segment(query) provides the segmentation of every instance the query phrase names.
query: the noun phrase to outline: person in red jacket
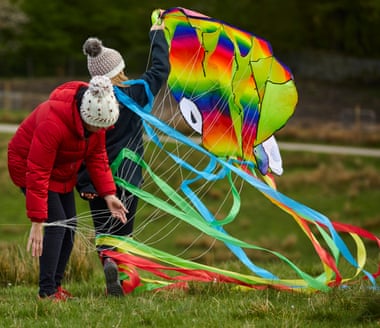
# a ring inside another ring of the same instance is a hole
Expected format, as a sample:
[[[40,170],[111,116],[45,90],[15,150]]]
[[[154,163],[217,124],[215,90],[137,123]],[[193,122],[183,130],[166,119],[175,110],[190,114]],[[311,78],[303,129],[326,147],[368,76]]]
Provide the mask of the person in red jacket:
[[[119,114],[119,107],[114,95],[110,79],[102,76],[94,76],[89,83],[78,81],[67,82],[57,87],[50,95],[48,100],[38,105],[21,124],[8,145],[8,170],[13,183],[23,191],[26,197],[26,206],[27,216],[32,222],[27,248],[34,256],[38,256],[40,264],[39,283],[39,297],[65,301],[71,295],[60,286],[73,247],[76,222],[76,211],[74,193],[79,168],[84,161],[98,194],[104,199],[112,216],[125,223],[127,210],[116,196],[116,188],[109,165],[105,145],[105,131],[117,121]]]

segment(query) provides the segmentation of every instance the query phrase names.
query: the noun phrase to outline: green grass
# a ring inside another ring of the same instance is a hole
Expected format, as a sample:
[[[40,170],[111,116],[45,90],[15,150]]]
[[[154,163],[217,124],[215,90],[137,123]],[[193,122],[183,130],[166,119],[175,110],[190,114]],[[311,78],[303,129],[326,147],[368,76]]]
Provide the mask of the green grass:
[[[155,293],[131,294],[122,299],[106,298],[104,294],[104,284],[101,267],[94,250],[91,229],[85,231],[89,234],[78,237],[67,274],[65,286],[78,297],[77,301],[60,304],[36,301],[38,264],[24,251],[30,224],[25,216],[24,197],[10,181],[7,171],[6,158],[6,145],[11,135],[2,134],[0,141],[0,207],[2,211],[0,227],[0,327],[234,327],[380,327],[380,292],[369,289],[363,280],[349,288],[332,290],[328,293],[300,294],[293,292],[282,292],[270,289],[245,291],[221,284],[191,284],[188,291],[174,290]],[[380,216],[377,203],[380,198],[380,159],[313,154],[297,152],[282,152],[285,174],[276,180],[280,191],[286,195],[326,215],[333,220],[350,223],[367,229],[376,235],[380,235]],[[280,210],[253,188],[235,181],[241,187],[242,207],[237,219],[225,228],[232,234],[243,240],[279,251],[311,274],[317,274],[321,270],[318,257],[314,253],[304,235],[291,217]],[[190,243],[194,243],[189,258],[207,250],[212,242],[211,238],[199,236],[199,232],[187,225],[182,224],[153,246],[177,254]],[[233,270],[245,270],[231,256],[222,244],[217,242],[199,261],[206,264],[215,265]],[[217,184],[207,193],[207,203],[211,209],[218,209],[228,193],[229,185]],[[284,264],[252,251],[255,262],[275,273],[287,274],[288,269]],[[148,239],[156,228],[171,218],[165,218],[141,231],[136,238],[143,241]],[[379,252],[375,245],[367,243],[369,264],[373,269],[379,262]],[[140,209],[138,221],[150,215],[151,207],[145,207]],[[86,203],[78,198],[78,214],[88,211]],[[182,177],[170,177],[172,184],[178,183]],[[202,162],[196,157],[191,157],[192,162]],[[220,216],[226,215],[226,209],[222,208]],[[146,158],[152,156],[148,148]]]
[[[150,293],[139,295],[127,295],[124,299],[106,298],[99,280],[93,280],[69,285],[70,289],[79,297],[78,301],[56,304],[45,302],[36,302],[30,287],[11,287],[3,289],[0,301],[0,310],[2,314],[1,327],[158,327],[263,327],[378,327],[380,318],[378,306],[380,299],[378,293],[358,289],[350,290],[337,290],[329,294],[302,295],[271,290],[248,292],[235,290],[223,285],[192,285],[187,292],[174,290],[156,293]]]

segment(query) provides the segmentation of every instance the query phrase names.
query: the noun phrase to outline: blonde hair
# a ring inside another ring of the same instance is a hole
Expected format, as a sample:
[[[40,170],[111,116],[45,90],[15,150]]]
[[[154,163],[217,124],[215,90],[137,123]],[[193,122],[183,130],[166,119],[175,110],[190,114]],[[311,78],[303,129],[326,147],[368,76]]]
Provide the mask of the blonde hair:
[[[121,83],[128,80],[128,78],[124,73],[123,71],[120,71],[117,75],[111,78],[111,80],[112,84],[121,87],[128,87],[125,85]]]

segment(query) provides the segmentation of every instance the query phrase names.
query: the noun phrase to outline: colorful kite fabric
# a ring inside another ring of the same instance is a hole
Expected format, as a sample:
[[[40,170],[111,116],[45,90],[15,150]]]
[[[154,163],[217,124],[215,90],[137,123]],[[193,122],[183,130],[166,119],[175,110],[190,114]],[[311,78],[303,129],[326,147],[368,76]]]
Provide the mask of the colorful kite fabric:
[[[272,136],[278,130],[283,127],[294,111],[297,101],[297,93],[293,77],[289,69],[280,63],[273,55],[270,43],[252,34],[198,13],[181,8],[172,8],[163,14],[167,38],[170,45],[170,59],[171,69],[168,81],[169,87],[185,119],[191,127],[201,135],[203,146],[212,153],[218,156],[239,158],[257,163],[261,173],[266,174],[268,170],[268,160],[261,160],[262,156],[266,156],[264,149],[253,150]]]
[[[152,114],[153,97],[147,84],[141,80],[128,81],[124,84],[140,83],[145,89],[149,100],[145,107],[141,108],[115,86],[115,93],[119,101],[124,104],[141,117],[148,138],[181,172],[181,180],[175,185],[174,179],[161,176],[160,170],[152,168],[144,159],[127,149],[123,150],[112,164],[112,169],[115,173],[126,158],[142,167],[148,180],[154,182],[154,187],[150,189],[145,184],[139,188],[115,176],[116,183],[155,208],[224,244],[251,274],[243,274],[200,264],[151,247],[134,239],[107,235],[96,236],[96,244],[113,246],[113,250],[104,251],[104,255],[112,257],[118,264],[126,292],[183,287],[190,281],[213,282],[226,282],[245,289],[273,288],[303,292],[328,291],[333,287],[347,285],[362,276],[373,287],[377,287],[376,279],[380,273],[380,262],[374,267],[368,264],[367,253],[364,241],[373,243],[380,249],[380,238],[363,229],[346,224],[333,222],[320,213],[287,197],[277,190],[270,179],[266,179],[271,173],[282,174],[281,158],[273,134],[284,125],[293,112],[297,99],[297,94],[291,73],[273,57],[270,46],[266,41],[212,18],[181,8],[174,8],[164,12],[160,19],[164,22],[170,49],[171,72],[169,77],[168,86],[186,119],[202,137],[202,146]],[[305,272],[285,256],[276,251],[255,245],[230,235],[225,229],[226,225],[232,224],[238,215],[241,203],[239,192],[235,184],[236,178],[256,189],[274,204],[292,217],[310,242],[321,263],[321,272],[315,275]],[[219,181],[228,184],[231,202],[223,217],[210,209],[203,201],[198,187]],[[255,264],[247,254],[247,249],[269,254],[288,266],[297,277],[283,277]],[[173,140],[192,151],[188,159],[175,152],[161,140],[167,135]],[[201,154],[204,158],[195,164],[190,161],[194,154]],[[352,268],[348,276],[342,268],[348,265]],[[355,256],[351,250],[353,244],[356,251]],[[159,196],[151,190],[159,190]]]

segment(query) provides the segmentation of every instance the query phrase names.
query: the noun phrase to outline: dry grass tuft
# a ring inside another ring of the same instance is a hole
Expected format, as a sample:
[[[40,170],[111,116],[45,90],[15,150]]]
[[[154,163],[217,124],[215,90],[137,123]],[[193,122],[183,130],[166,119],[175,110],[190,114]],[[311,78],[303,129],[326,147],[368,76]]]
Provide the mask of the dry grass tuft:
[[[25,283],[37,283],[38,279],[38,261],[36,258],[32,258],[26,251],[24,248],[17,244],[7,244],[2,247],[2,251],[0,255],[0,278],[1,284],[6,285],[13,285]]]
[[[12,243],[7,243],[2,245],[2,251],[0,254],[0,284],[4,286],[10,285],[29,284],[37,284],[39,268],[38,259],[33,257],[28,253],[23,245]],[[75,242],[73,252],[71,256],[69,264],[67,268],[65,277],[66,281],[72,280],[81,281],[86,281],[93,276],[94,269],[98,265],[95,252],[89,253],[88,245],[84,243],[82,239],[77,238]]]

